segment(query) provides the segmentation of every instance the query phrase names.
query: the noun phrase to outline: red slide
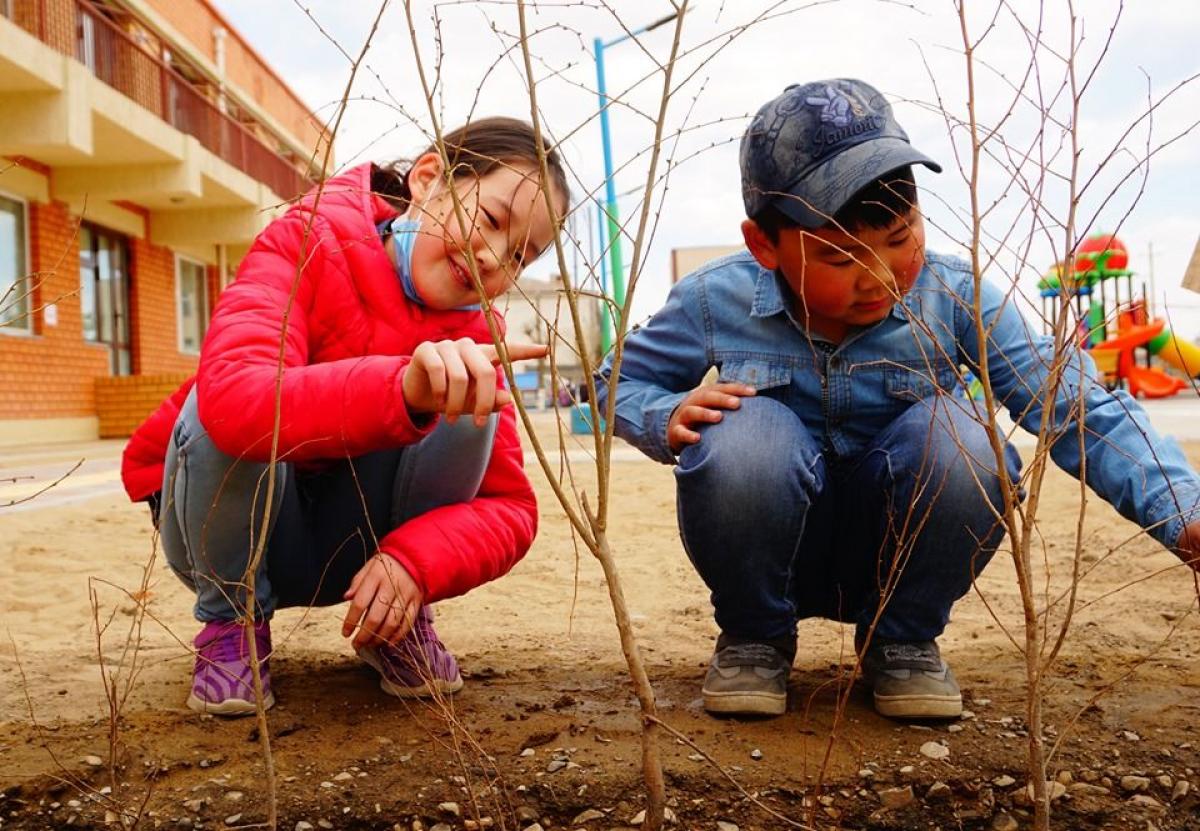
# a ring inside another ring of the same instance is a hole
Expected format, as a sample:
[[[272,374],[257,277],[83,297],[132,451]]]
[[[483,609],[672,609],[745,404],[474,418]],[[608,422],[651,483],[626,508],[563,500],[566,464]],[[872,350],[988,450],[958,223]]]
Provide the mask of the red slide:
[[[1148,398],[1159,398],[1172,396],[1186,387],[1187,383],[1183,380],[1154,369],[1133,365],[1124,368],[1129,387],[1130,393],[1135,396],[1142,395]]]

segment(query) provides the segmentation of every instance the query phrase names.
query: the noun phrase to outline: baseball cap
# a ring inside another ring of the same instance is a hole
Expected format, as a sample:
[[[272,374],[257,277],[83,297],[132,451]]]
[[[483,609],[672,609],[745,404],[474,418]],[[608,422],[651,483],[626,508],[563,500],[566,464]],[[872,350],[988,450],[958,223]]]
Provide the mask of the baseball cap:
[[[857,79],[832,79],[788,86],[783,93],[759,109],[741,141],[740,156],[743,197],[747,216],[754,217],[771,204],[805,229],[823,226],[859,190],[893,170],[918,162],[940,174],[942,167],[912,147],[881,92]]]

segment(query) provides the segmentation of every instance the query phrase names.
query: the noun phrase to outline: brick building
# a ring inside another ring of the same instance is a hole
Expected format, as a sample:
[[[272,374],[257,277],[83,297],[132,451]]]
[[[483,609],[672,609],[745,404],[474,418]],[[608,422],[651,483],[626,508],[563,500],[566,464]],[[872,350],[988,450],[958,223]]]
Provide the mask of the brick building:
[[[0,329],[0,445],[125,435],[194,368],[211,308],[254,236],[283,205],[318,179],[327,136],[313,114],[206,0],[0,0]]]

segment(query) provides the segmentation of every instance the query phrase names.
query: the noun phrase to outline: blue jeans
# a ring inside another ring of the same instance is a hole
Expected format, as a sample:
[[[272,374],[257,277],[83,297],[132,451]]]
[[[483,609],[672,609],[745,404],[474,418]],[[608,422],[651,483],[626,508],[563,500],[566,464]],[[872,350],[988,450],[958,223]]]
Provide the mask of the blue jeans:
[[[875,636],[904,641],[932,640],[943,632],[953,603],[965,594],[994,553],[1005,532],[997,517],[1003,506],[994,454],[969,401],[942,396],[914,403],[855,458],[833,459],[816,444],[798,416],[778,401],[765,397],[742,398],[740,410],[726,411],[722,422],[701,427],[701,441],[682,450],[676,470],[679,526],[687,553],[711,592],[717,622],[726,637],[781,642],[792,641],[800,618],[819,617],[855,623],[863,635],[878,615]],[[1020,469],[1020,459],[1010,444],[1006,449],[1006,465],[1014,480]]]
[[[278,607],[339,604],[354,575],[377,550],[377,541],[407,520],[441,506],[470,500],[476,495],[489,461],[498,420],[494,414],[483,428],[476,428],[468,416],[451,425],[444,420],[418,444],[330,462],[323,469],[302,471],[288,463],[277,463],[275,490],[268,522],[268,542],[256,572],[253,618],[267,620]],[[244,577],[263,521],[268,464],[240,460],[217,449],[198,419],[194,389],[177,419],[166,460],[159,527],[162,548],[170,568],[196,593],[195,616],[200,622],[234,620],[248,613]]]

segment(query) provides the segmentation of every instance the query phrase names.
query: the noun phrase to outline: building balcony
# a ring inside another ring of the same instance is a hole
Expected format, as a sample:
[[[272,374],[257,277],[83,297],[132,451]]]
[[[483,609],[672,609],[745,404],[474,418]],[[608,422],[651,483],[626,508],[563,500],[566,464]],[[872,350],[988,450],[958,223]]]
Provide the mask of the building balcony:
[[[282,205],[312,186],[310,160],[287,150],[285,142],[227,100],[216,87],[178,59],[164,60],[165,46],[123,10],[81,0],[0,0],[0,122],[0,156],[31,158],[50,169],[51,195],[84,215],[88,204],[131,202],[148,211],[150,240],[162,246],[248,243]]]

